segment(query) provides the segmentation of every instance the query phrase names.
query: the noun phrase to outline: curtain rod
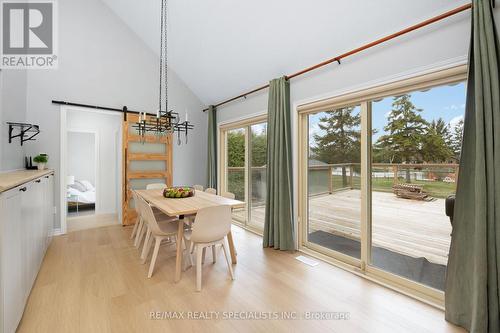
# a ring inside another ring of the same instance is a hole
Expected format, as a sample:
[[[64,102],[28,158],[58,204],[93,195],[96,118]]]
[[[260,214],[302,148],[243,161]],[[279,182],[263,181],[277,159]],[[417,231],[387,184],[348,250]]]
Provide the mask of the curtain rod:
[[[341,63],[340,60],[347,57],[365,50],[388,41],[405,34],[421,28],[469,9],[472,8],[472,4],[466,4],[446,12],[399,31],[359,47],[335,57],[322,62],[299,71],[285,76],[286,79],[291,79],[327,65],[336,62]],[[269,87],[269,83],[242,94],[215,104],[214,106],[217,107],[241,98],[246,98],[246,96],[265,89]],[[208,107],[202,111],[207,111]]]

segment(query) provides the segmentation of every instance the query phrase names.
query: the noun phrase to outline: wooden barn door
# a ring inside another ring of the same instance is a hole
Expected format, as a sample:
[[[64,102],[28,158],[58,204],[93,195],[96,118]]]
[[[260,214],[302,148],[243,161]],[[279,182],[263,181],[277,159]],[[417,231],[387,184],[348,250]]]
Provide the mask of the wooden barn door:
[[[125,112],[124,113],[122,149],[123,149],[123,162],[122,171],[123,177],[122,214],[123,218],[122,221],[123,225],[130,225],[135,223],[137,215],[135,211],[131,190],[134,189],[144,189],[148,183],[164,183],[168,186],[172,186],[172,139],[171,135],[162,136],[150,135],[145,136],[144,141],[141,136],[137,134],[136,129],[131,127],[138,121],[138,114]]]

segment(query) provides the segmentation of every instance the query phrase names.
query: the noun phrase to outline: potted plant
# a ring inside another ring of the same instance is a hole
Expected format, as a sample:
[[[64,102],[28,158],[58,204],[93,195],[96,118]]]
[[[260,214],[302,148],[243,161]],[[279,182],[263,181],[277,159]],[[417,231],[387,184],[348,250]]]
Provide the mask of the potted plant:
[[[40,154],[36,156],[35,156],[33,160],[37,163],[38,170],[44,170],[47,162],[48,162],[48,156],[45,154]]]

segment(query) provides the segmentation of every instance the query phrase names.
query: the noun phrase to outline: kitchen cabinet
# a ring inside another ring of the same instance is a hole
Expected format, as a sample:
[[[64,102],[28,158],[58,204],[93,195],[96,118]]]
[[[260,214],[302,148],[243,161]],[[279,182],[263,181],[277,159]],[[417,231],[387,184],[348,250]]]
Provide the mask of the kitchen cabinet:
[[[50,243],[54,220],[54,176],[52,172],[0,193],[0,333],[11,333],[15,332],[23,313],[29,295],[48,247]]]

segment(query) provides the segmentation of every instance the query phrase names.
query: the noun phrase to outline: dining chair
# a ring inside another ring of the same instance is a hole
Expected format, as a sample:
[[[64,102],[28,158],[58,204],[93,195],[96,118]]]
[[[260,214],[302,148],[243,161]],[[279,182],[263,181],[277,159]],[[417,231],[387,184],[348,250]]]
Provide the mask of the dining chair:
[[[168,187],[166,184],[162,183],[152,183],[146,185],[146,190],[163,189],[167,188]],[[158,209],[156,207],[152,207],[153,211],[153,212],[157,218],[157,219],[162,220],[170,218]]]
[[[154,189],[163,189],[169,187],[166,184],[162,183],[150,183],[152,184],[147,184],[146,187],[147,190]]]
[[[185,237],[186,247],[189,249],[188,256],[190,263],[192,263],[191,253],[196,252],[196,290],[201,292],[202,278],[202,261],[203,249],[211,246],[213,250],[216,245],[221,245],[223,250],[231,279],[234,280],[234,276],[230,261],[228,254],[228,249],[226,243],[226,235],[230,232],[231,224],[231,210],[230,206],[224,205],[204,208],[199,210],[196,216],[192,230],[185,233]]]
[[[204,190],[204,187],[201,185],[193,185],[193,187],[195,190],[202,191]]]
[[[235,200],[235,194],[231,192],[224,192],[220,195],[222,196],[230,199]],[[237,251],[234,247],[234,243],[233,243],[232,236],[228,236],[228,242],[231,244],[233,244],[232,246],[235,253],[237,256]],[[231,211],[232,213],[232,208]]]
[[[138,197],[139,209],[142,218],[149,227],[151,232],[151,238],[147,240],[144,244],[147,256],[154,238],[155,243],[148,273],[148,279],[152,276],[157,258],[161,242],[168,238],[173,242],[182,241],[176,239],[178,225],[179,221],[178,220],[165,223],[159,224],[154,214],[151,206],[142,198]]]
[[[212,188],[209,188],[205,189],[205,192],[211,194],[215,194],[213,195],[217,194],[217,193],[216,189]]]
[[[140,215],[137,208],[135,208],[136,214],[137,212],[137,217],[136,221],[134,225],[134,227],[130,236],[130,239],[134,239],[134,238],[137,234],[139,227],[142,222],[140,216]],[[135,195],[136,197],[135,191],[132,190],[132,195],[135,203]]]
[[[132,189],[132,193],[134,204],[134,208],[137,214],[137,218],[136,223],[133,230],[132,235],[135,236],[134,242],[134,246],[137,248],[139,247],[146,229],[144,225],[144,221],[141,216],[139,208],[139,201],[137,193],[133,190]]]
[[[224,192],[220,195],[226,198],[233,199],[234,201],[235,197],[235,194],[231,192]]]

